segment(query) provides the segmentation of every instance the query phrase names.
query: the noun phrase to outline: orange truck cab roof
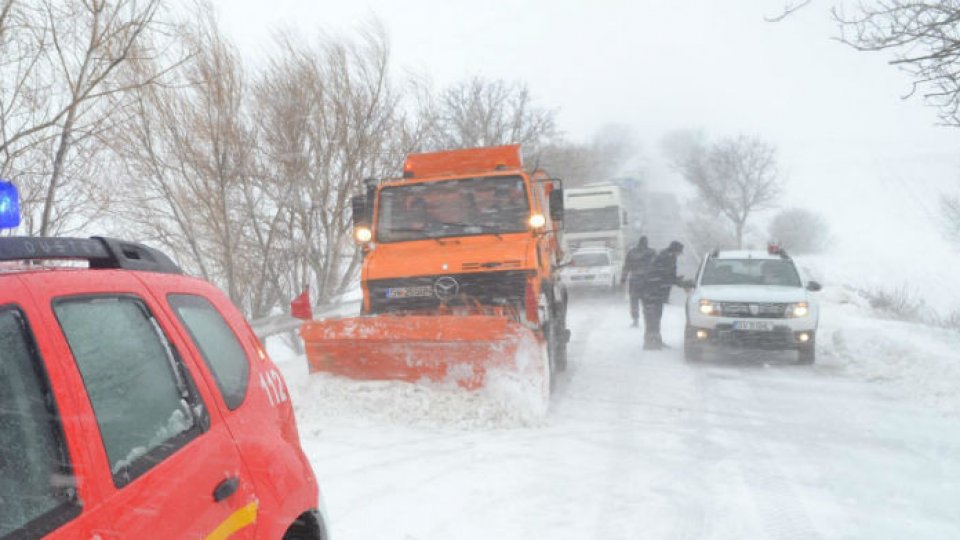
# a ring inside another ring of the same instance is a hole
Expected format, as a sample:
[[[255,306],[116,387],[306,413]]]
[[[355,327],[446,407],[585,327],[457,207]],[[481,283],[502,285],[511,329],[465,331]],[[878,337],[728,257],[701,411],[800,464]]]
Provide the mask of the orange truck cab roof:
[[[404,179],[446,177],[505,171],[521,171],[523,166],[520,144],[514,144],[494,147],[465,149],[415,154],[410,154],[406,159],[403,170]]]

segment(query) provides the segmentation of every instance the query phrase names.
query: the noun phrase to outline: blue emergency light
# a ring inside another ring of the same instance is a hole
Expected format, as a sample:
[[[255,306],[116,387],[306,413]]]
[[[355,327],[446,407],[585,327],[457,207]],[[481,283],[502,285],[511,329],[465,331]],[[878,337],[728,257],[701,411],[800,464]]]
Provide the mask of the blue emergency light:
[[[10,229],[18,227],[21,222],[19,199],[19,194],[15,185],[8,181],[0,180],[0,229]]]

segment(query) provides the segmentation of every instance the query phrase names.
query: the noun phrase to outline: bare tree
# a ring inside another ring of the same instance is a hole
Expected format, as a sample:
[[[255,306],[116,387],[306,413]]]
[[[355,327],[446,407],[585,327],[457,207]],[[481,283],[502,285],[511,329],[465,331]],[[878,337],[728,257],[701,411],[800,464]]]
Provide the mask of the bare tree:
[[[601,127],[588,143],[579,143],[557,138],[544,146],[534,156],[534,161],[553,175],[564,179],[567,187],[574,187],[593,182],[606,181],[623,172],[626,166],[640,154],[639,144],[634,131],[625,125],[610,124]]]
[[[774,147],[758,138],[740,135],[736,137],[723,139],[708,146],[698,137],[688,137],[687,143],[679,144],[676,136],[668,138],[664,145],[673,166],[696,190],[698,198],[709,208],[717,212],[732,224],[737,247],[742,248],[745,229],[749,220],[756,212],[773,207],[782,189],[782,183],[776,161],[776,151]]]
[[[125,131],[115,147],[128,165],[129,175],[128,210],[131,220],[141,224],[152,239],[164,245],[188,267],[219,283],[235,303],[252,312],[250,290],[264,283],[249,270],[264,253],[250,247],[249,228],[271,223],[269,217],[257,212],[259,203],[256,132],[246,109],[245,76],[236,51],[222,37],[211,14],[202,11],[201,22],[181,37],[195,53],[180,75],[179,84],[170,88],[140,87],[136,104],[136,122]]]
[[[486,80],[479,77],[474,77],[453,85],[440,93],[435,108],[436,120],[432,148],[463,148],[518,143],[524,146],[526,153],[536,153],[542,145],[559,134],[555,123],[556,111],[537,107],[527,86],[520,83],[508,83],[502,80]]]
[[[290,263],[284,275],[286,289],[292,297],[304,283],[310,283],[318,301],[323,303],[342,293],[355,281],[361,258],[352,240],[350,197],[359,191],[365,178],[397,175],[407,144],[416,145],[422,137],[422,127],[406,127],[399,106],[400,97],[389,79],[389,42],[383,27],[374,21],[364,29],[357,40],[327,37],[312,45],[289,39],[281,40],[281,49],[257,83],[266,167],[287,202],[286,222],[290,239],[285,254]]]
[[[776,242],[789,251],[801,254],[810,254],[822,252],[828,245],[830,236],[829,227],[825,219],[818,213],[802,208],[790,208],[777,213],[772,220],[769,227],[769,239]]]
[[[131,65],[162,55],[165,42],[160,37],[166,30],[160,16],[161,0],[92,0],[81,2],[62,0],[7,0],[0,8],[0,174],[14,178],[24,191],[28,233],[46,235],[84,226],[89,218],[106,208],[102,187],[91,181],[97,156],[102,155],[107,135],[128,119],[124,97],[134,88],[153,83],[168,71],[162,63],[153,63],[159,70],[129,69]]]
[[[910,73],[915,81],[910,95],[920,91],[926,100],[937,108],[943,125],[960,126],[960,42],[960,4],[952,0],[883,0],[861,5],[850,15],[841,8],[834,8],[834,15],[841,26],[841,41],[861,51],[894,51],[897,57],[890,63]]]
[[[960,246],[960,196],[954,194],[952,195],[942,195],[940,201],[941,219],[946,236],[951,241]]]

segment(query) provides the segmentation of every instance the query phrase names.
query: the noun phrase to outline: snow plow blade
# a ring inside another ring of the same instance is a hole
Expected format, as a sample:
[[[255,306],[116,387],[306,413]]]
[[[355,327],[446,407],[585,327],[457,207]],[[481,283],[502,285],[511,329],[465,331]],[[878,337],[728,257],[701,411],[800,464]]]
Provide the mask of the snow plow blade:
[[[507,316],[473,315],[385,315],[324,320],[308,322],[301,329],[311,373],[324,372],[361,380],[398,380],[413,382],[427,380],[440,383],[452,382],[467,390],[482,389],[491,373],[518,375],[539,384],[549,384],[548,368],[541,341],[535,333]]]

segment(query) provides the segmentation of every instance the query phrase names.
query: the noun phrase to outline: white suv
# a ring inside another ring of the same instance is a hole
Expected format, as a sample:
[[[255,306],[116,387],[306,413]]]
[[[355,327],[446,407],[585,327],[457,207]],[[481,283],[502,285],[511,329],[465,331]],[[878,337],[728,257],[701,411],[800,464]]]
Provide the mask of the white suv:
[[[686,307],[685,358],[690,361],[700,360],[706,345],[777,350],[797,350],[799,363],[812,364],[815,360],[815,343],[820,308],[810,292],[820,291],[821,285],[813,280],[805,284],[793,260],[784,252],[774,247],[766,251],[715,251],[704,258],[695,281],[695,289],[688,297]]]

